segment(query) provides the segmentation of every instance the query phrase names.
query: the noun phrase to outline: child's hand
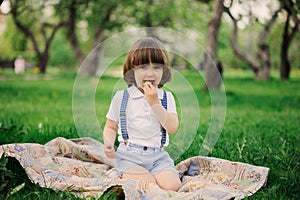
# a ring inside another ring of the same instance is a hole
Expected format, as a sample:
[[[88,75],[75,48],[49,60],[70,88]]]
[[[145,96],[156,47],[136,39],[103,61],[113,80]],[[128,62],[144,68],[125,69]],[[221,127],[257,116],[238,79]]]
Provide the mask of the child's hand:
[[[155,87],[151,84],[148,84],[143,87],[143,88],[145,95],[145,96],[147,100],[151,107],[152,106],[156,104],[160,104],[159,100],[158,99],[158,95]]]
[[[115,151],[112,145],[105,145],[104,150],[105,153],[107,157],[111,159],[115,158]]]

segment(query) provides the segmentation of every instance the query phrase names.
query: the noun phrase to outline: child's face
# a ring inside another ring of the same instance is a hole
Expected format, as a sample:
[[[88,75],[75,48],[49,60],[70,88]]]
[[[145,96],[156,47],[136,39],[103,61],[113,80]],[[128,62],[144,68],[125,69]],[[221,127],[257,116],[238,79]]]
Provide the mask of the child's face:
[[[146,64],[135,67],[134,70],[135,82],[136,80],[137,87],[142,87],[144,82],[147,81],[153,82],[153,85],[156,87],[160,82],[162,78],[163,72],[163,65],[159,64],[148,63],[150,64]]]

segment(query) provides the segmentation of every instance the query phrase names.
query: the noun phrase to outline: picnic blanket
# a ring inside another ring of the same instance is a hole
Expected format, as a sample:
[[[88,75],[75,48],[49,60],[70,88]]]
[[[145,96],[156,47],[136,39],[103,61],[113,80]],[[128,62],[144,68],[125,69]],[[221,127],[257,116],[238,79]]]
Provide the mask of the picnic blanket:
[[[0,146],[0,156],[3,154],[8,157],[12,157],[16,158],[24,169],[27,175],[33,183],[38,183],[42,187],[50,188],[63,191],[69,191],[77,196],[87,198],[92,197],[99,198],[107,189],[115,186],[122,187],[125,194],[125,199],[188,199],[242,199],[253,194],[265,184],[268,176],[269,168],[251,165],[245,163],[235,162],[217,158],[197,156],[189,158],[176,165],[178,171],[182,181],[182,186],[178,192],[161,190],[156,184],[143,181],[127,180],[118,178],[114,166],[114,160],[106,157],[103,150],[105,145],[95,140],[90,138],[67,139],[58,137],[43,145],[35,143],[26,143],[6,144]]]

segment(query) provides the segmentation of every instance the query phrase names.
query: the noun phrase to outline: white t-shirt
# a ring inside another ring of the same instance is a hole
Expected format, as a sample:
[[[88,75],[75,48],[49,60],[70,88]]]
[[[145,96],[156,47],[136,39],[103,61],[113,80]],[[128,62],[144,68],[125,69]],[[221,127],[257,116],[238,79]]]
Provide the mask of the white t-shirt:
[[[126,112],[127,130],[128,135],[129,139],[127,142],[144,146],[157,147],[161,147],[161,141],[162,135],[161,128],[160,124],[151,108],[146,99],[143,93],[141,93],[134,85],[126,90],[128,90],[129,95]],[[120,129],[120,109],[123,96],[124,90],[120,91],[117,91],[113,98],[108,112],[106,116],[109,119],[114,121],[118,123],[118,141],[123,143],[122,133]],[[167,111],[170,113],[176,113],[176,104],[172,93],[167,91]],[[158,99],[163,99],[163,90],[156,88],[158,93]],[[167,134],[165,147],[169,142],[169,138],[168,134]]]

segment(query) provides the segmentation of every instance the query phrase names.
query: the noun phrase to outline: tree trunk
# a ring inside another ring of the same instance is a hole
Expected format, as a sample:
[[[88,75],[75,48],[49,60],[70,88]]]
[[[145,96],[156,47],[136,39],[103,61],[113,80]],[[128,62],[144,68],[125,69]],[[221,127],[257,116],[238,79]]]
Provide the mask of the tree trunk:
[[[47,65],[49,60],[49,53],[44,53],[40,56],[39,57],[38,64],[40,71],[40,73],[45,74],[46,72]]]
[[[238,39],[238,33],[237,20],[234,18],[228,8],[227,12],[231,18],[233,22],[233,28],[230,40],[231,45],[235,54],[236,55],[242,60],[247,62],[251,64],[250,65],[251,70],[255,72],[255,74],[256,74],[259,68],[259,63],[253,56],[249,54],[245,54],[239,47],[237,43]]]
[[[256,74],[256,78],[259,80],[265,80],[269,79],[270,75],[271,64],[270,59],[269,53],[269,49],[268,45],[264,44],[264,45],[259,46],[257,54],[258,60],[262,61],[261,62],[261,66],[258,69],[255,74]]]
[[[221,19],[223,11],[223,4],[224,0],[215,0],[213,4],[213,11],[212,16],[208,25],[207,41],[206,46],[207,55],[205,57],[204,64],[204,68],[206,72],[206,84],[204,88],[204,90],[206,90],[212,88],[217,88],[219,89],[221,85],[222,79],[220,72],[216,66],[216,65],[219,61],[218,62],[217,51],[217,38],[219,30],[221,23]]]
[[[290,73],[291,68],[290,63],[288,56],[288,52],[291,42],[294,37],[296,32],[297,32],[299,24],[299,20],[295,11],[295,9],[293,1],[289,0],[283,0],[284,8],[287,11],[288,15],[285,23],[285,27],[284,29],[280,55],[281,56],[280,73],[280,79],[285,80],[289,79]],[[290,19],[292,19],[294,23],[294,26],[293,26],[291,31],[289,31],[290,25]]]
[[[76,11],[77,13],[76,5],[76,1],[74,0],[72,0],[71,4],[69,8],[69,15],[67,27],[67,37],[70,42],[70,43],[73,48],[74,53],[76,58],[77,58],[78,63],[80,63],[84,60],[85,56],[81,50],[79,43],[77,39],[75,30],[76,26]]]
[[[288,15],[287,18],[285,25],[285,26],[283,34],[283,40],[282,40],[280,56],[281,56],[280,73],[280,77],[282,80],[286,80],[289,79],[290,69],[290,63],[288,57],[288,46],[289,48],[288,39],[288,33],[289,23],[290,15]]]

